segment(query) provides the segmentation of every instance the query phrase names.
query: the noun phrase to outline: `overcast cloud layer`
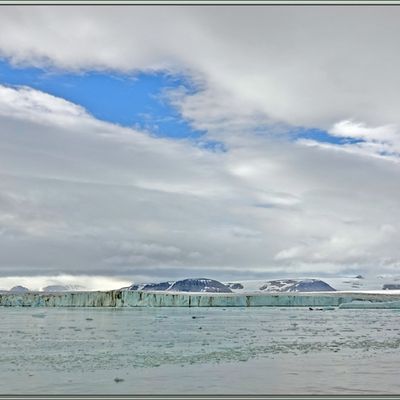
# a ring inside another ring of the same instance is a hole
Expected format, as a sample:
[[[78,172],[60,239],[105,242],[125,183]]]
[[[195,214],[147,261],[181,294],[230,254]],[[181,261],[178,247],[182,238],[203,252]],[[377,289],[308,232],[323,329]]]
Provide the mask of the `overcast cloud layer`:
[[[179,88],[164,94],[196,129],[207,130],[206,138],[221,141],[228,151],[215,153],[187,141],[157,138],[147,134],[94,119],[83,107],[29,88],[0,87],[0,275],[9,276],[76,274],[110,275],[142,280],[195,276],[252,278],[276,274],[317,275],[328,273],[396,273],[400,266],[400,176],[399,155],[400,96],[399,7],[395,7],[333,7],[6,7],[0,13],[0,55],[19,65],[29,65],[73,71],[109,70],[125,72],[160,70],[187,75],[200,89],[192,95]],[[333,136],[355,139],[341,145],[302,139],[294,142],[287,133],[299,127],[324,129]]]

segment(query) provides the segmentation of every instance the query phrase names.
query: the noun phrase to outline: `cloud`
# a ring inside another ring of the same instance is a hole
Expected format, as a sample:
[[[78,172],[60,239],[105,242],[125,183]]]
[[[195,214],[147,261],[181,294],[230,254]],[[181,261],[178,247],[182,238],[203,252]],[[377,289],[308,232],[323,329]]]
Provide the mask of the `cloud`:
[[[336,144],[320,142],[316,140],[305,139],[299,138],[297,142],[307,146],[320,147],[337,151],[344,151],[350,153],[383,159],[393,162],[399,163],[400,159],[400,138],[398,129],[396,125],[386,125],[374,127],[368,126],[366,124],[349,120],[343,120],[333,125],[329,132],[333,136],[345,139],[344,143]]]
[[[400,59],[395,38],[399,35],[398,16],[399,10],[395,7],[276,7],[145,7],[70,7],[61,9],[45,7],[9,7],[3,10],[1,18],[0,54],[11,59],[16,64],[38,65],[78,71],[97,69],[122,71],[157,70],[186,73],[204,90],[204,97],[195,96],[197,106],[202,104],[215,114],[215,104],[223,111],[226,103],[238,105],[244,115],[256,114],[293,125],[310,126],[327,129],[337,122],[352,119],[374,126],[399,123],[397,108]]]
[[[357,138],[367,140],[378,140],[382,142],[388,140],[392,140],[396,133],[395,127],[389,125],[383,126],[373,127],[369,127],[362,123],[345,120],[339,122],[335,124],[329,132],[330,133],[336,136],[339,136],[351,138]]]
[[[41,122],[47,122],[50,118],[50,122],[57,122],[64,125],[69,120],[79,116],[84,117],[89,117],[85,110],[81,107],[65,100],[33,89],[29,87],[21,87],[17,90],[11,87],[0,86],[0,103],[1,105],[0,114],[6,116],[12,116],[17,118],[28,119],[34,121],[41,117]],[[58,117],[58,120],[53,119]]]
[[[398,156],[399,97],[398,8],[384,7],[365,8],[337,7],[76,7],[6,7],[0,16],[0,54],[17,65],[33,65],[79,72],[94,70],[128,72],[157,70],[187,75],[197,89],[191,92],[176,87],[164,94],[195,128],[207,131],[206,138],[221,141],[228,151],[215,153],[190,142],[154,137],[149,134],[97,120],[80,106],[28,87],[0,87],[0,272],[3,276],[72,274],[151,279],[211,274],[218,279],[276,274],[338,273],[356,269],[368,272],[386,272],[398,268],[400,220],[398,204],[400,198]],[[298,127],[322,129],[337,137],[355,139],[339,145],[309,141],[292,142],[285,134]]]
[[[395,164],[320,148],[311,148],[288,141],[275,140],[268,136],[248,136],[245,141],[232,143],[226,153],[215,153],[195,146],[190,142],[159,138],[94,119],[85,111],[68,113],[75,105],[30,89],[6,88],[14,100],[11,104],[5,96],[0,97],[0,111],[7,104],[9,111],[0,115],[2,178],[0,182],[0,263],[2,276],[30,275],[52,276],[59,274],[114,276],[124,279],[150,279],[202,275],[202,271],[222,279],[232,276],[253,277],[263,273],[295,273],[297,264],[302,272],[322,273],[347,270],[349,265],[363,270],[392,268],[400,254],[397,246],[400,216],[397,205],[399,196],[398,180],[400,172]],[[66,115],[71,119],[69,124],[60,123]],[[32,120],[31,111],[34,107],[37,118]]]
[[[124,280],[108,276],[78,275],[58,274],[60,275],[48,276],[44,277],[40,276],[26,276],[28,277],[14,276],[0,277],[0,290],[9,290],[15,286],[24,286],[31,290],[36,291],[41,290],[47,286],[54,285],[68,285],[82,287],[87,290],[103,290],[118,289],[130,285],[132,281]]]

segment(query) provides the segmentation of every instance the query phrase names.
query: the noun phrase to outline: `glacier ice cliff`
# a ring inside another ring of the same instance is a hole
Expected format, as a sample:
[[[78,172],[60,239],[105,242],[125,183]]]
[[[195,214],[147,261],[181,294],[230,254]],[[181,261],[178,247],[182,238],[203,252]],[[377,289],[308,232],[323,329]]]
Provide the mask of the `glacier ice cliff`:
[[[352,308],[400,308],[400,294],[387,294],[336,292],[306,293],[255,293],[251,294],[233,293],[197,293],[136,291],[124,290],[113,290],[111,291],[47,293],[40,292],[18,293],[4,292],[0,294],[0,306],[43,307],[258,307],[262,306],[283,307],[329,307]]]
[[[348,303],[342,303],[339,307],[339,308],[344,309],[400,309],[400,299],[397,298],[397,300],[389,301],[373,301],[369,300],[365,301],[356,300]]]

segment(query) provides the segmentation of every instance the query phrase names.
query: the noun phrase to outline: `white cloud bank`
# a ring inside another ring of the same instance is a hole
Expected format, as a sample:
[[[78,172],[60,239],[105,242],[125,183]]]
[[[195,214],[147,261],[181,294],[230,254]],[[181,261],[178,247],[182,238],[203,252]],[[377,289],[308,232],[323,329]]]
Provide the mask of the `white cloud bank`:
[[[398,8],[308,7],[170,7],[66,7],[7,7],[0,14],[0,54],[19,64],[50,66],[71,70],[96,69],[126,71],[161,69],[189,74],[203,89],[192,95],[178,90],[168,95],[194,127],[208,129],[208,137],[220,139],[228,148],[227,153],[214,153],[194,147],[189,143],[151,137],[143,133],[96,120],[81,107],[29,88],[0,88],[0,275],[92,274],[151,279],[206,275],[222,279],[228,276],[250,277],[278,273],[302,274],[353,271],[393,272],[399,269],[400,198],[398,152],[399,59],[396,39],[399,35]],[[315,142],[293,143],[277,134],[290,126],[326,129],[333,135],[364,140],[340,146]],[[253,133],[261,125],[264,134]]]

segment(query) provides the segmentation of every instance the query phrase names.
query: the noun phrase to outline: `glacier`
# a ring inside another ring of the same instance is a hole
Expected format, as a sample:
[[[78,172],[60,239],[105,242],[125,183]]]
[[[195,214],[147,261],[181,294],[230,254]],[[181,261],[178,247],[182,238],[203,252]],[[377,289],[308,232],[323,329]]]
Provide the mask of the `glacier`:
[[[193,293],[148,291],[112,290],[110,291],[99,291],[47,293],[40,292],[18,293],[4,292],[0,294],[0,306],[10,307],[14,306],[27,307],[260,307],[264,306],[271,307],[325,307],[354,308],[400,308],[400,294],[364,293],[349,292],[279,293]]]

